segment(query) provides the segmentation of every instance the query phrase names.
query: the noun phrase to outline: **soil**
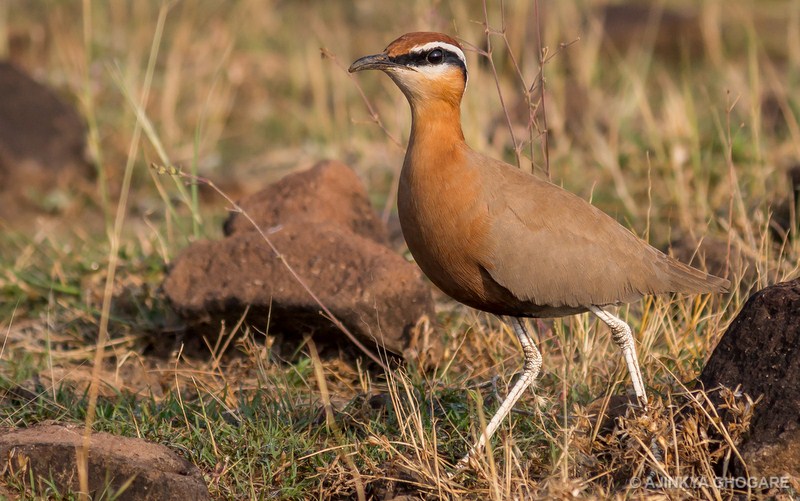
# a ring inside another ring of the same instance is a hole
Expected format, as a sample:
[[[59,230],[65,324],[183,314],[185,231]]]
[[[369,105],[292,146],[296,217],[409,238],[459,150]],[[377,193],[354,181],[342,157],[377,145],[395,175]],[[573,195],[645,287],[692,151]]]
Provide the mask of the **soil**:
[[[86,141],[86,128],[83,120],[74,108],[65,102],[51,89],[39,83],[10,63],[0,61],[0,124],[0,221],[16,227],[15,222],[25,225],[23,214],[30,211],[65,211],[76,194],[85,190],[94,171],[85,157]]]
[[[120,492],[118,500],[197,500],[210,499],[202,474],[195,466],[166,447],[139,439],[115,436],[105,433],[93,433],[90,438],[88,472],[90,492],[94,498],[101,493]],[[22,429],[0,429],[0,456],[4,461],[2,471],[26,482],[30,478],[29,471],[33,472],[39,482],[51,480],[60,492],[64,493],[68,490],[80,491],[75,451],[83,445],[83,427],[55,424],[45,424]],[[43,492],[41,486],[37,486],[36,492]]]
[[[738,387],[754,399],[762,399],[756,403],[749,436],[740,448],[750,475],[779,475],[787,473],[796,477],[800,476],[800,387],[797,383],[800,379],[800,278],[768,287],[756,293],[749,299],[718,344],[699,378],[707,390],[723,385],[732,389]]]
[[[260,331],[292,338],[299,344],[308,333],[327,343],[349,342],[347,336],[323,313],[319,301],[374,353],[385,350],[402,356],[436,362],[441,352],[438,339],[426,337],[427,330],[416,327],[436,320],[431,291],[418,268],[387,247],[388,231],[371,207],[364,185],[349,167],[337,161],[323,161],[309,170],[292,174],[238,204],[252,221],[241,214],[234,214],[223,226],[227,237],[219,241],[202,241],[191,245],[176,259],[163,284],[163,289],[172,306],[192,330],[204,335],[219,333],[221,322],[235,326],[242,317]],[[297,273],[294,277],[287,264]]]

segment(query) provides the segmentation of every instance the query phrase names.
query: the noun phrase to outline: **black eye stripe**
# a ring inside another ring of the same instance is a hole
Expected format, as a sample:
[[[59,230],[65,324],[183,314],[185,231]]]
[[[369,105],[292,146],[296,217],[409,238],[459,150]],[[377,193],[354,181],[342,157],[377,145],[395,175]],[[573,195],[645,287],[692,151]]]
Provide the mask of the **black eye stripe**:
[[[436,47],[430,50],[421,52],[413,52],[397,56],[390,57],[390,61],[407,66],[429,66],[433,64],[428,59],[428,55],[434,51],[440,51],[443,55],[441,62],[436,64],[450,64],[461,68],[466,72],[466,66],[459,56],[455,53],[440,47]]]

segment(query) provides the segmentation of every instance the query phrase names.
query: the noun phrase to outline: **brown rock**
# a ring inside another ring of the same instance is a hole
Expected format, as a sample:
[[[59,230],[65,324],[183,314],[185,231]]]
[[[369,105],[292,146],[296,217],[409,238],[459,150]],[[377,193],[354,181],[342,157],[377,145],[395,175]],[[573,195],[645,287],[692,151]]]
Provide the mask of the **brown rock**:
[[[354,171],[341,162],[330,160],[319,162],[310,169],[286,177],[240,202],[240,206],[253,220],[264,231],[288,221],[305,221],[311,223],[331,223],[350,229],[355,233],[380,243],[387,243],[387,230],[372,208],[365,187]],[[253,226],[246,218],[234,212],[224,224],[224,233],[229,236],[237,232],[256,231]]]
[[[707,390],[723,385],[733,389],[741,385],[741,390],[755,399],[761,396],[762,400],[756,405],[749,434],[740,448],[750,474],[764,476],[789,474],[796,477],[800,475],[800,366],[800,278],[765,288],[751,297],[726,332],[713,352],[700,377]]]
[[[430,288],[423,280],[420,270],[386,247],[386,230],[372,210],[362,184],[348,167],[338,162],[321,162],[309,171],[291,175],[243,202],[242,207],[260,226],[285,260],[326,307],[369,348],[384,347],[392,352],[409,356],[425,355],[435,360],[440,350],[437,340],[417,339],[415,325],[425,317],[435,319]],[[308,291],[292,275],[263,238],[241,214],[226,222],[227,238],[216,242],[199,242],[186,249],[176,260],[163,285],[164,291],[176,311],[194,327],[211,327],[217,332],[220,319],[232,326],[247,309],[247,321],[262,330],[268,327],[271,333],[294,334],[314,333],[319,336],[339,338],[343,336],[331,321],[322,315],[320,307]]]
[[[35,81],[9,63],[0,62],[0,156],[0,218],[9,216],[11,210],[16,210],[18,204],[47,209],[60,207],[42,207],[47,195],[59,192],[68,195],[75,190],[74,182],[91,175],[92,171],[84,156],[86,129],[82,119],[72,107],[66,104],[51,90]]]
[[[798,461],[800,461],[800,429],[795,428],[782,432],[775,442],[764,442],[751,438],[739,447],[739,451],[746,463],[751,476],[758,477],[792,477],[796,480],[800,479]]]
[[[115,500],[196,500],[211,499],[200,471],[193,465],[164,446],[139,439],[120,437],[104,433],[92,433],[89,452],[89,485],[92,496],[119,491],[127,481],[131,482]],[[76,448],[82,446],[83,428],[58,425],[41,425],[23,429],[10,429],[0,430],[0,456],[5,464],[0,469],[8,474],[13,473],[27,480],[29,472],[42,481],[54,481],[59,490],[80,491],[76,462]]]

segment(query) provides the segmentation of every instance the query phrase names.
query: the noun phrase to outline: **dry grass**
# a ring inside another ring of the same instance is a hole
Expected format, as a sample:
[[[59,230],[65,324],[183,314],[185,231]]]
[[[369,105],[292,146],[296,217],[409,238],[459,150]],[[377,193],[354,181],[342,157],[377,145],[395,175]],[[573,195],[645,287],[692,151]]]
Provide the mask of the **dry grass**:
[[[39,217],[33,222],[1,222],[0,293],[0,379],[7,394],[1,405],[3,425],[22,426],[46,419],[85,420],[94,428],[167,443],[203,469],[213,494],[221,498],[382,498],[405,493],[424,498],[732,498],[735,488],[650,488],[630,482],[687,476],[714,477],[733,457],[752,408],[746,395],[723,394],[731,415],[724,425],[702,392],[686,388],[751,290],[797,275],[800,246],[796,235],[780,242],[771,237],[769,217],[777,201],[790,195],[783,171],[800,157],[797,91],[800,62],[800,8],[791,2],[669,3],[696,13],[694,36],[664,36],[651,21],[622,45],[608,46],[595,3],[538,2],[512,0],[503,4],[416,2],[402,8],[392,2],[206,2],[187,0],[179,2],[99,2],[38,4],[13,0],[1,8],[0,24],[12,37],[4,52],[83,110],[90,128],[89,151],[98,167],[96,200],[72,199],[85,224],[64,226],[57,217]],[[680,235],[721,240],[730,253],[744,256],[745,269],[728,260],[734,292],[728,296],[649,299],[621,309],[637,336],[645,380],[656,401],[646,414],[622,416],[613,432],[599,433],[590,416],[597,398],[624,392],[630,381],[605,328],[585,316],[535,324],[544,361],[543,376],[498,434],[477,470],[449,479],[450,466],[474,440],[520,365],[519,349],[498,321],[439,297],[445,353],[440,365],[427,371],[412,364],[387,373],[352,358],[319,354],[311,343],[290,361],[279,358],[261,327],[225,326],[220,342],[208,340],[204,349],[185,337],[158,292],[163,266],[196,237],[216,236],[226,202],[221,197],[156,174],[149,164],[172,165],[213,180],[233,197],[325,156],[344,159],[365,179],[378,209],[389,216],[410,119],[405,100],[387,79],[372,75],[354,80],[343,69],[355,57],[377,51],[400,33],[422,28],[455,33],[469,49],[470,82],[462,109],[465,135],[472,147],[547,176],[595,203],[661,248]],[[33,498],[49,495],[23,478],[11,484]],[[98,393],[96,413],[90,410],[90,382]]]

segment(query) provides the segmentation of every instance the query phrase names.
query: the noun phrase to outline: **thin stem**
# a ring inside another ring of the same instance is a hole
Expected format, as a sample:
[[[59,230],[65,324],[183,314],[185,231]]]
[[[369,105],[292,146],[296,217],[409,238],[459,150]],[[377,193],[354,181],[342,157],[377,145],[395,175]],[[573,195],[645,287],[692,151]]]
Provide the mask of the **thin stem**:
[[[539,0],[534,0],[534,14],[536,18],[537,50],[539,66],[538,78],[540,95],[540,100],[537,106],[537,111],[541,110],[542,123],[541,138],[541,145],[545,168],[545,173],[548,179],[550,179],[549,146],[547,118],[545,102],[545,89],[544,68],[547,52],[542,43],[541,26],[541,17],[539,11]],[[533,160],[533,152],[531,152],[531,157]]]
[[[498,33],[490,27],[488,15],[488,10],[486,0],[483,0],[484,22],[484,31],[486,35],[486,39],[487,47],[486,51],[477,51],[486,57],[489,63],[495,82],[498,95],[504,114],[511,138],[516,159],[517,167],[522,168],[520,149],[514,133],[513,126],[508,109],[505,102],[499,80],[497,70],[492,57],[492,49],[491,36]],[[504,27],[500,33],[505,37]]]
[[[110,247],[96,348],[92,372],[82,445],[78,452],[78,468],[81,499],[89,499],[88,459],[92,428],[97,404],[101,373],[105,351],[116,272],[119,258],[119,250],[122,230],[125,220],[133,170],[139,147],[142,128],[141,120],[137,120],[130,143],[113,229],[109,235]],[[149,94],[168,9],[168,5],[164,4],[160,9],[152,44],[142,94],[141,106],[145,107]]]
[[[90,75],[90,71],[93,53],[92,48],[93,33],[92,28],[92,0],[83,0],[82,13],[83,21],[84,64],[83,73],[82,92],[80,101],[87,124],[88,133],[87,144],[90,160],[94,163],[97,174],[97,187],[100,198],[100,202],[106,225],[106,229],[110,231],[111,220],[109,210],[108,180],[102,158],[102,152],[100,146],[100,139],[92,92],[92,81]]]
[[[395,145],[402,150],[405,150],[403,143],[388,131],[375,107],[369,99],[358,81],[337,58],[336,55],[326,48],[321,48],[320,51],[323,57],[329,59],[350,78],[357,90],[369,113],[371,121],[377,125],[391,141]],[[396,199],[399,186],[400,169],[394,169],[392,183],[380,218],[387,223],[392,208]]]

